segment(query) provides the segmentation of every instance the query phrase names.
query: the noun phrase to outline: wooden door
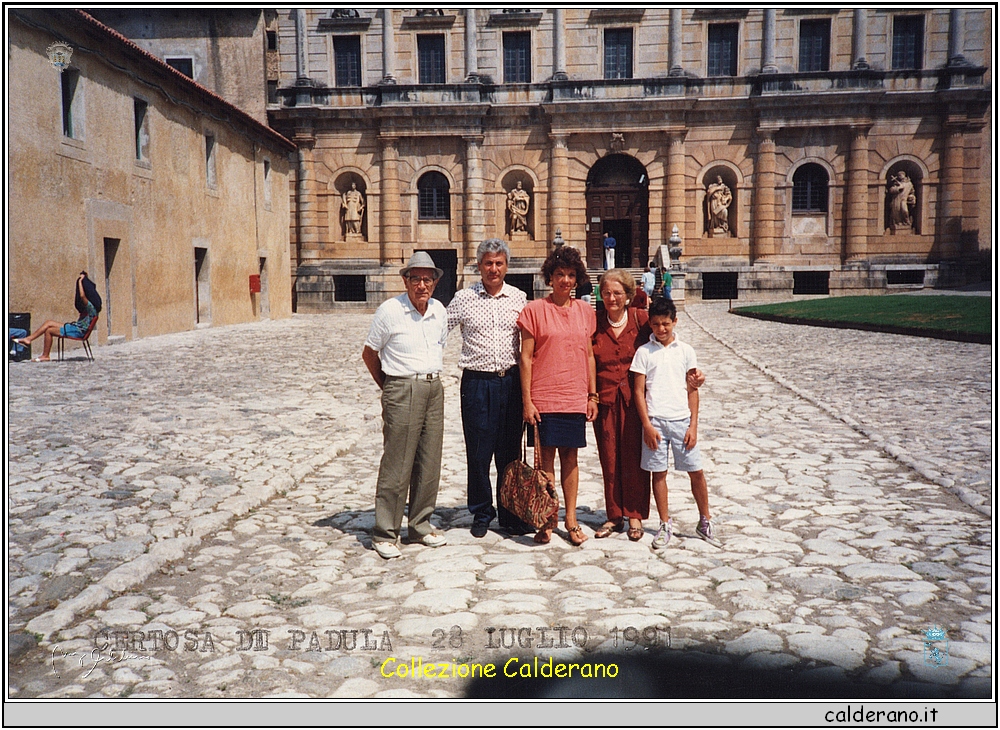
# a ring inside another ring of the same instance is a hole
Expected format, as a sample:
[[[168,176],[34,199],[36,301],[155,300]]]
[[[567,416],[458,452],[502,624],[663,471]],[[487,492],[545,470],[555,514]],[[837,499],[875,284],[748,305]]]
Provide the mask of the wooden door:
[[[648,210],[646,189],[639,187],[610,187],[590,190],[587,194],[587,220],[589,227],[587,239],[587,265],[591,268],[603,268],[603,235],[606,231],[614,235],[616,230],[629,229],[631,234],[626,242],[620,234],[615,236],[619,246],[625,246],[628,250],[617,252],[616,260],[620,266],[645,267],[648,250]]]

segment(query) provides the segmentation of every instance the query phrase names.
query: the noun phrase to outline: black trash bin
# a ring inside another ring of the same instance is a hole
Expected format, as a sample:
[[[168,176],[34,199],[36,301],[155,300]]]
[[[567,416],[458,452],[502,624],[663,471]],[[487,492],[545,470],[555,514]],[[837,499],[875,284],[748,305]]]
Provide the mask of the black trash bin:
[[[30,313],[9,313],[8,318],[8,324],[9,328],[16,328],[24,330],[30,334],[31,330],[30,319]],[[8,344],[8,357],[10,361],[17,362],[23,361],[31,359],[31,347],[15,346],[9,337]]]

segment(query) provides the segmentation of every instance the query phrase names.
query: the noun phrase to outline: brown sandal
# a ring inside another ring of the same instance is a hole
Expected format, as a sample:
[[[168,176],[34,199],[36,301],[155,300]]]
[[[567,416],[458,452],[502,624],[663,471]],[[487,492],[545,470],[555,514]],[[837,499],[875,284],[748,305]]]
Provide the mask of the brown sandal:
[[[537,531],[533,539],[536,544],[548,544],[551,539],[551,529],[546,528],[542,528]]]
[[[627,534],[629,540],[635,542],[641,540],[644,535],[644,530],[641,526],[635,527],[630,525],[628,529]]]
[[[621,522],[616,523],[612,521],[606,521],[595,533],[595,538],[600,539],[606,538],[617,532],[621,532],[623,529],[623,523]]]
[[[583,532],[581,526],[577,525],[573,527],[566,526],[570,541],[574,546],[581,546],[588,538]]]

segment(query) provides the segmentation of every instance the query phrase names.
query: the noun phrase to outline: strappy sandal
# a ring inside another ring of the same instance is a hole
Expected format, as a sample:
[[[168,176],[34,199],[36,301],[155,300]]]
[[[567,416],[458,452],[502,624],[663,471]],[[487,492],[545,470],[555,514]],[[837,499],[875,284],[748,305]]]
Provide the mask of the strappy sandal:
[[[600,539],[606,538],[617,532],[621,532],[623,529],[623,522],[616,523],[612,521],[606,521],[595,533],[595,538]]]
[[[536,544],[546,544],[550,543],[552,530],[547,528],[542,528],[537,531],[533,539]]]
[[[579,524],[573,527],[565,527],[569,535],[570,542],[575,546],[580,546],[589,538],[584,534]]]
[[[644,535],[644,530],[641,526],[635,527],[630,525],[627,531],[627,535],[629,540],[635,542],[641,540]]]

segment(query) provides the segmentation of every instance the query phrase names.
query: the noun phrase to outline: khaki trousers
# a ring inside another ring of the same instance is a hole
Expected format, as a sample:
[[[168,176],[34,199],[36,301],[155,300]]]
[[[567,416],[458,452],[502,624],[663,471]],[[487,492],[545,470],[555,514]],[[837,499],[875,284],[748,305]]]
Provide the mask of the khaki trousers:
[[[386,376],[381,398],[383,422],[383,454],[380,464],[375,496],[375,525],[373,531],[373,542],[396,542],[400,535],[403,515],[409,495],[408,522],[408,536],[411,541],[419,540],[432,532],[430,517],[435,508],[440,476],[443,436],[443,389],[440,379],[424,380]]]

